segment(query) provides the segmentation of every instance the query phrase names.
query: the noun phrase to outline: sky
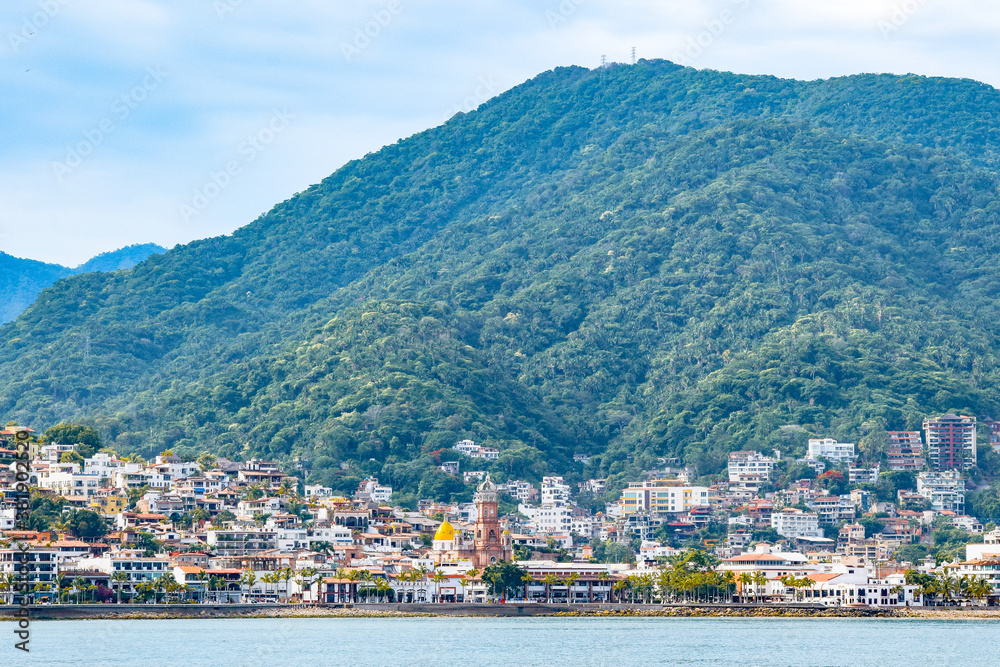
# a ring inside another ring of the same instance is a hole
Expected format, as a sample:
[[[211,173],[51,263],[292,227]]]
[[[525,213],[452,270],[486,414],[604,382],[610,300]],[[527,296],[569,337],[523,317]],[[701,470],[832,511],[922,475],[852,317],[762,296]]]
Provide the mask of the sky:
[[[629,63],[633,46],[639,58],[663,58],[694,67],[807,79],[877,72],[973,78],[1000,87],[1000,3],[985,0],[323,0],[3,0],[0,19],[0,250],[12,255],[75,266],[98,253],[135,243],[155,242],[166,247],[233,231],[352,160],[439,123],[545,71],[563,65],[599,66],[602,58]]]

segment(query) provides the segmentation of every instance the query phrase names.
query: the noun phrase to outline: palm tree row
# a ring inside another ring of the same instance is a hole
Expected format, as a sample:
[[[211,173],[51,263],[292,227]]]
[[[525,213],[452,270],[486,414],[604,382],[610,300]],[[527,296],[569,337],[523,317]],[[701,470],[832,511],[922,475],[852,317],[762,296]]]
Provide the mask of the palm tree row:
[[[942,571],[933,575],[920,573],[914,570],[910,570],[905,573],[906,584],[918,586],[917,593],[936,604],[940,601],[946,604],[962,597],[971,601],[982,601],[994,593],[993,587],[985,577],[971,575],[955,576]]]

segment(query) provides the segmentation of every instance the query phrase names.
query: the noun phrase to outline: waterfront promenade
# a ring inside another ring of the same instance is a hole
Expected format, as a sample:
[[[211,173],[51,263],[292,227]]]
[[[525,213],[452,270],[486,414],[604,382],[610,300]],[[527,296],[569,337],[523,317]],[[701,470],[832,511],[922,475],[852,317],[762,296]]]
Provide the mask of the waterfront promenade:
[[[487,604],[439,603],[413,603],[302,605],[276,604],[80,604],[40,605],[32,608],[32,620],[107,618],[188,618],[355,616],[453,616],[506,617],[560,616],[733,616],[757,617],[764,616],[827,616],[846,617],[905,616],[908,610],[869,608],[842,608],[803,604],[761,605],[743,604],[553,604],[516,602]],[[11,619],[17,607],[4,605],[0,607],[0,619]]]

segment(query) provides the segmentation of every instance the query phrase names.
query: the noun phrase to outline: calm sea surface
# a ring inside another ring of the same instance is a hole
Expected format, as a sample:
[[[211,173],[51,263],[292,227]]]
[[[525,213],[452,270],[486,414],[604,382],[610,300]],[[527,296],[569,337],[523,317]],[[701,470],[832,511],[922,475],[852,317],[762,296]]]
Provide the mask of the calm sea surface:
[[[324,619],[248,619],[32,622],[31,656],[13,649],[13,623],[7,623],[0,652],[0,665],[162,665],[219,666],[350,665],[354,666],[547,665],[864,665],[999,665],[1000,622],[855,619],[616,619],[552,618],[515,619],[437,618],[367,619],[328,618]]]

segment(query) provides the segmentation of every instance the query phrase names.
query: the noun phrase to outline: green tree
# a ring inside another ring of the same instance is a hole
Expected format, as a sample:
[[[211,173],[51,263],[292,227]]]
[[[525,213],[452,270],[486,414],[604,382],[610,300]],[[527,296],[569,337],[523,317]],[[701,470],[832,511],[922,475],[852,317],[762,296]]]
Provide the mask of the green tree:
[[[77,452],[84,458],[89,458],[101,448],[101,440],[99,434],[93,427],[74,423],[60,423],[46,430],[38,439],[40,443],[78,444]]]
[[[482,574],[482,579],[487,585],[488,593],[493,596],[502,598],[517,597],[519,589],[524,585],[523,577],[527,574],[527,570],[509,561],[499,560],[485,567]]]

